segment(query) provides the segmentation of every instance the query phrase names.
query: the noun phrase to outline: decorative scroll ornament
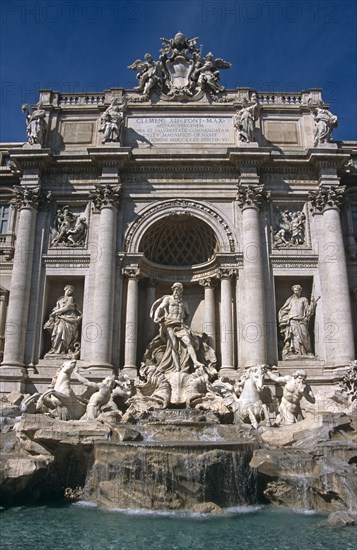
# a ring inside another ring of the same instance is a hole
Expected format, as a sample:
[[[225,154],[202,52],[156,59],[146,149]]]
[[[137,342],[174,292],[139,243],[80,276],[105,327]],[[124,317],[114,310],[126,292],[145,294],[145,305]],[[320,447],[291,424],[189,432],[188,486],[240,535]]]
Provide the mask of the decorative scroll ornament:
[[[344,201],[344,195],[345,187],[328,186],[320,188],[318,192],[309,192],[308,198],[312,205],[312,211],[322,212],[326,209],[333,208],[339,209],[342,205]]]
[[[160,57],[158,61],[154,61],[151,54],[145,54],[144,61],[137,60],[127,68],[139,71],[137,77],[139,84],[135,90],[143,94],[145,99],[149,99],[153,92],[157,91],[162,95],[162,99],[171,100],[198,100],[207,92],[212,98],[226,89],[220,85],[220,69],[232,67],[230,63],[220,58],[214,59],[214,55],[210,52],[203,56],[200,47],[196,46],[198,37],[192,38],[187,38],[180,31],[171,39],[161,38],[163,43],[160,52]]]
[[[113,206],[118,208],[120,202],[121,186],[112,187],[108,184],[106,185],[96,185],[94,191],[90,195],[90,199],[93,201],[95,208],[100,209],[104,207]]]
[[[40,187],[34,187],[32,188],[24,186],[22,187],[18,186],[14,186],[13,196],[11,202],[14,207],[19,210],[23,208],[33,208],[38,209],[40,202],[41,197],[40,194]]]
[[[255,208],[260,209],[264,202],[269,199],[271,193],[263,190],[263,185],[258,186],[253,186],[243,187],[237,186],[237,195],[236,199],[240,208],[244,209],[247,208]]]

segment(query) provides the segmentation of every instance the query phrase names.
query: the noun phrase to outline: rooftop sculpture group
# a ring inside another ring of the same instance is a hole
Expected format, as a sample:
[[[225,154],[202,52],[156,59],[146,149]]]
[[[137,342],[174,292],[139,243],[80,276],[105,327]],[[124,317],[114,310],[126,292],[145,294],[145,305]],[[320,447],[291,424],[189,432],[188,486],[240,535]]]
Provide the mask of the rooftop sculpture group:
[[[197,100],[206,92],[212,96],[224,91],[224,87],[220,83],[220,69],[229,68],[232,64],[220,58],[217,58],[210,52],[203,56],[201,47],[197,47],[197,38],[187,38],[180,31],[171,39],[162,38],[162,47],[160,51],[159,61],[155,61],[150,53],[144,55],[144,61],[138,59],[127,68],[139,71],[137,77],[139,84],[135,89],[142,94],[147,100],[156,88],[166,99],[176,99]]]

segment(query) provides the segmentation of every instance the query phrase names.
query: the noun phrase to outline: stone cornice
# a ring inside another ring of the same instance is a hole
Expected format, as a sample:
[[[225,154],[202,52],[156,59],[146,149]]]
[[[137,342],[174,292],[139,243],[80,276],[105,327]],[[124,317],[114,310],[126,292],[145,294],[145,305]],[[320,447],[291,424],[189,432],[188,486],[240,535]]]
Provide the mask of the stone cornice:
[[[46,266],[51,267],[62,269],[61,268],[67,269],[70,268],[88,268],[90,264],[90,255],[81,255],[73,253],[66,255],[62,254],[58,255],[43,255],[43,261]]]
[[[270,259],[271,265],[275,268],[293,269],[302,268],[318,268],[318,256],[316,255],[300,254],[293,256],[285,254],[278,254],[274,253],[273,255],[270,255]]]
[[[131,147],[125,147],[115,146],[111,143],[106,146],[105,145],[98,147],[88,147],[87,149],[89,158],[95,162],[107,166],[115,166],[122,167],[130,161],[131,155]]]
[[[52,161],[53,155],[52,150],[43,148],[36,146],[27,145],[23,147],[24,148],[11,150],[10,154],[10,158],[18,165],[21,170],[30,169],[42,169]]]

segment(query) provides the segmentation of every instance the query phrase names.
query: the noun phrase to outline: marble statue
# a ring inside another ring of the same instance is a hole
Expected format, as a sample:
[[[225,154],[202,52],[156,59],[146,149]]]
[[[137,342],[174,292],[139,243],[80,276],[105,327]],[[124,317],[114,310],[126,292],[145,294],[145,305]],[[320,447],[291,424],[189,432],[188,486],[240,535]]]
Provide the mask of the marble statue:
[[[356,404],[357,400],[357,359],[349,363],[348,367],[339,384],[341,389],[344,394],[346,394],[350,402]]]
[[[190,361],[195,368],[202,366],[197,357],[196,350],[199,344],[197,338],[185,322],[188,322],[190,315],[187,304],[182,300],[183,292],[183,285],[177,282],[172,285],[172,295],[167,295],[161,298],[154,303],[151,310],[151,315],[155,323],[160,324],[160,339],[166,341],[166,351],[159,368],[167,370],[169,368],[179,371],[187,369]]]
[[[148,366],[143,365],[140,370],[140,379],[135,383],[136,390],[136,394],[127,400],[128,407],[122,419],[123,422],[129,422],[135,419],[143,413],[156,409],[164,409],[169,406],[171,395],[171,387],[163,372],[158,370],[154,365]]]
[[[140,70],[136,77],[139,82],[138,86],[133,89],[137,91],[141,92],[147,97],[149,97],[152,90],[161,82],[162,78],[162,71],[161,62],[154,61],[152,55],[147,52],[144,57],[145,61],[137,60],[127,68],[133,70]]]
[[[159,333],[149,344],[145,352],[139,372],[140,379],[136,384],[136,394],[128,400],[129,408],[125,415],[125,419],[137,418],[148,410],[166,408],[170,405],[185,405],[189,408],[212,410],[219,411],[220,405],[214,392],[205,400],[211,383],[217,376],[216,364],[217,360],[215,352],[209,344],[207,334],[195,334],[188,325],[190,316],[187,304],[183,299],[183,285],[177,282],[172,285],[172,294],[163,296],[154,302],[149,315],[159,326]]]
[[[315,403],[315,399],[311,387],[306,383],[307,373],[303,370],[297,370],[291,375],[281,376],[273,372],[270,367],[267,367],[266,375],[273,381],[284,385],[283,394],[279,407],[279,413],[277,417],[277,424],[288,425],[293,424],[298,421],[303,419],[300,402],[303,397],[311,403]]]
[[[286,210],[282,212],[278,211],[277,216],[277,227],[274,234],[274,246],[278,248],[287,247],[294,247],[303,245],[306,241],[305,230],[306,232],[306,215],[301,211],[293,211]]]
[[[100,125],[99,132],[103,133],[103,138],[102,143],[104,144],[108,142],[119,142],[120,144],[122,130],[124,119],[124,111],[123,113],[124,106],[118,105],[118,101],[115,97],[111,102],[110,106],[105,111],[100,118]]]
[[[219,84],[220,77],[219,68],[229,68],[231,65],[231,63],[227,62],[220,58],[214,59],[213,53],[209,52],[198,66],[196,65],[193,75],[193,78],[197,77],[197,86],[198,90],[203,90],[206,88],[210,91],[216,94],[225,90],[225,88]]]
[[[74,288],[71,284],[64,287],[64,295],[59,298],[49,317],[48,321],[44,325],[44,329],[48,330],[51,334],[51,348],[45,357],[56,355],[63,356],[71,356],[74,354],[79,355],[80,345],[78,341],[79,329],[82,319],[82,314],[79,310],[73,296]]]
[[[67,204],[58,210],[55,223],[55,228],[52,229],[51,234],[51,246],[66,246],[70,247],[81,246],[85,245],[88,229],[86,218],[83,214],[78,215],[70,211]]]
[[[37,392],[23,401],[21,408],[21,412],[39,412],[51,416],[60,420],[76,420],[80,419],[84,412],[86,407],[85,403],[75,394],[70,384],[71,376],[76,366],[76,360],[72,359],[64,362],[55,375],[48,390],[41,394]]]
[[[46,112],[42,108],[41,102],[39,102],[34,110],[30,111],[30,107],[27,103],[22,106],[22,111],[26,114],[27,134],[29,144],[33,145],[38,144],[43,145],[45,131],[47,126],[45,116],[46,118]]]
[[[316,301],[312,295],[310,305],[307,298],[301,296],[303,288],[299,285],[292,285],[293,294],[286,301],[278,313],[278,319],[280,331],[284,338],[284,347],[282,353],[282,358],[285,359],[297,358],[306,356],[313,357],[312,353],[309,332],[309,323],[311,316],[315,313],[316,304],[319,298]]]
[[[154,90],[159,91],[164,100],[196,100],[202,98],[205,92],[212,97],[226,90],[220,83],[220,69],[230,68],[232,64],[220,58],[214,58],[214,55],[210,52],[203,56],[200,48],[196,46],[198,37],[187,38],[179,31],[172,39],[161,38],[163,43],[158,61],[154,61],[150,54],[145,54],[145,61],[137,60],[127,68],[140,71],[137,76],[140,85],[133,89],[144,95],[144,99],[148,99]]]
[[[249,366],[239,381],[235,382],[222,378],[213,384],[215,390],[221,394],[224,398],[225,405],[234,413],[234,418],[236,423],[245,422],[247,419],[255,429],[259,429],[259,422],[264,419],[266,426],[270,426],[270,418],[268,405],[263,402],[260,394],[264,388],[264,376],[266,372],[266,365]]]
[[[257,141],[255,134],[255,122],[258,118],[260,109],[257,95],[254,92],[251,97],[251,104],[245,99],[243,103],[243,107],[239,110],[235,116],[234,121],[234,125],[237,129],[238,135],[238,141],[248,143]]]
[[[332,139],[332,133],[333,129],[337,127],[338,123],[338,117],[330,112],[330,111],[323,107],[323,103],[320,103],[318,107],[314,110],[312,112],[315,123],[314,140],[314,145],[316,146],[320,144],[329,143]]]
[[[86,413],[80,420],[95,420],[100,414],[104,406],[108,404],[112,396],[112,392],[116,386],[116,382],[114,376],[108,376],[98,383],[90,381],[81,374],[80,373],[78,368],[76,366],[74,373],[79,382],[80,382],[87,387],[96,390],[89,399],[86,409]]]

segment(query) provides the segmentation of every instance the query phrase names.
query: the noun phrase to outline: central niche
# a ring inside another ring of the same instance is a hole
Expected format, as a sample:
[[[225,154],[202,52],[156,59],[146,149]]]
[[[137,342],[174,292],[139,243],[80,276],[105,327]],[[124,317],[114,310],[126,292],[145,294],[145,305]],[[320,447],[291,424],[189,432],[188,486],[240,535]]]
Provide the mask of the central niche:
[[[189,266],[204,263],[212,259],[219,250],[216,237],[212,229],[203,221],[190,215],[182,214],[168,216],[152,225],[147,231],[140,242],[139,251],[144,253],[145,257],[152,262],[158,264],[168,266]]]

